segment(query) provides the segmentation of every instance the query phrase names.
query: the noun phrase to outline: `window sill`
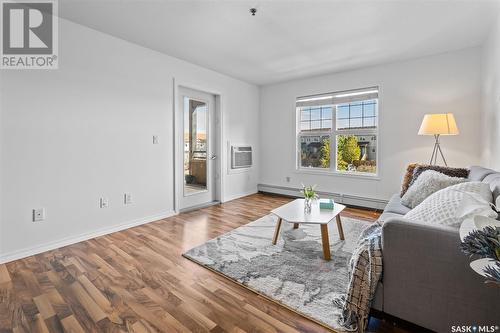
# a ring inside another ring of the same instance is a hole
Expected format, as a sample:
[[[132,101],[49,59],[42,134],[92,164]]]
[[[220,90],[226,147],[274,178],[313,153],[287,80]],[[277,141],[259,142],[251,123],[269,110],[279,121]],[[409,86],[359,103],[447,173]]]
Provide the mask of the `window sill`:
[[[235,174],[239,174],[244,173],[251,172],[253,168],[253,166],[249,167],[241,168],[236,168],[234,169],[229,166],[228,169],[227,173],[228,175]]]
[[[327,170],[323,170],[315,168],[299,168],[295,170],[295,173],[302,174],[310,174],[330,176],[343,177],[348,177],[362,179],[379,181],[381,179],[377,173],[372,175],[363,173],[349,172],[342,172]]]

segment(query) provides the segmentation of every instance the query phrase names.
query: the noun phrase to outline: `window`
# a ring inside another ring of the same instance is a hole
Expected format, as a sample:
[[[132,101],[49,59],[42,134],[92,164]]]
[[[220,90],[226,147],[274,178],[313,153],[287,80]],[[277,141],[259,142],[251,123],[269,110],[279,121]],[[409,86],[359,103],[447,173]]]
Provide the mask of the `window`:
[[[358,174],[377,175],[378,101],[378,87],[296,98],[297,117],[297,133],[298,169],[304,169]]]
[[[369,128],[376,128],[376,110],[375,112],[377,101],[375,100],[369,100],[365,101],[341,104],[337,106],[337,118],[336,129],[346,129]]]
[[[308,107],[301,109],[300,120],[300,130],[305,131],[328,130],[332,128],[332,107]]]
[[[330,168],[330,155],[329,151],[330,145],[330,136],[326,135],[300,135],[300,150],[301,154],[300,159],[301,166],[305,167],[322,168]]]

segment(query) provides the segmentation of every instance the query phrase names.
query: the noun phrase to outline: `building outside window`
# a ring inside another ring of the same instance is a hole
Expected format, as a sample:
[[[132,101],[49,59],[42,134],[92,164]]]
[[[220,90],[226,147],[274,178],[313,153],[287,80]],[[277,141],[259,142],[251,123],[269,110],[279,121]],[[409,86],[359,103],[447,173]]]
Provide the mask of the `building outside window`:
[[[297,165],[298,169],[316,170],[343,173],[377,175],[378,131],[378,87],[369,88],[303,97],[297,98],[296,102],[297,118]]]

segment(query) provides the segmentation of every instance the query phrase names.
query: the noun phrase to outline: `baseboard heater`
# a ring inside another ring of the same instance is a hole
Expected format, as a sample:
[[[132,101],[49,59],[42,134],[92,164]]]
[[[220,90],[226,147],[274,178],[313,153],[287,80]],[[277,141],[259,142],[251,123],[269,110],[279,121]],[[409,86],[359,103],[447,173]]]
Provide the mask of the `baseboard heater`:
[[[340,203],[353,206],[365,207],[369,208],[378,209],[384,209],[388,202],[387,200],[352,195],[330,192],[322,191],[318,191],[318,196],[326,198],[330,198]],[[294,197],[301,197],[300,189],[291,187],[263,184],[258,184],[258,191],[263,192],[286,195]]]

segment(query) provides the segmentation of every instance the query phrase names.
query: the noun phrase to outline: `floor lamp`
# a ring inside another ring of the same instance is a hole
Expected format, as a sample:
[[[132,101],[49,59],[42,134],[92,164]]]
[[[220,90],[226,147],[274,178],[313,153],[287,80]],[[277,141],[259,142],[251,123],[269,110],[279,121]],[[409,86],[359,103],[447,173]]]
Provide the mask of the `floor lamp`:
[[[433,165],[437,164],[437,158],[439,153],[444,163],[447,167],[447,163],[440,146],[440,135],[458,135],[459,133],[457,125],[454,117],[452,113],[448,113],[446,114],[426,114],[423,119],[419,130],[418,135],[433,135],[435,139],[434,146],[430,161],[430,164]]]

